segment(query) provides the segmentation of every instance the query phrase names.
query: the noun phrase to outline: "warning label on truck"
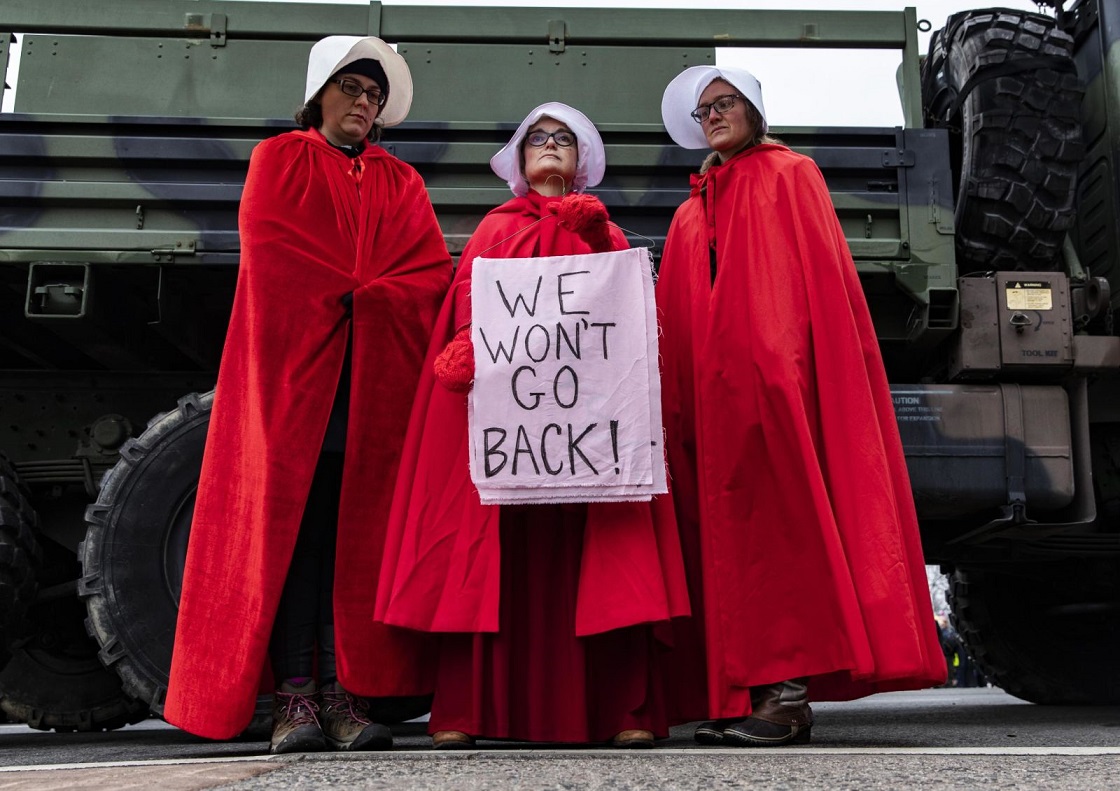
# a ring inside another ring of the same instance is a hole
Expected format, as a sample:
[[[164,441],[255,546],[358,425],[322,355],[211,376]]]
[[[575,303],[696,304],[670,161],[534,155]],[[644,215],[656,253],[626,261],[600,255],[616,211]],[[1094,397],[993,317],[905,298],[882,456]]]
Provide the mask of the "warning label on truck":
[[[934,391],[918,390],[914,391],[892,390],[891,395],[898,423],[940,423],[942,419],[943,405],[929,403],[927,397],[930,393],[941,394],[946,391]]]
[[[1008,310],[1053,310],[1053,300],[1051,287],[1049,281],[1023,281],[1008,281],[1006,285],[1006,305]]]

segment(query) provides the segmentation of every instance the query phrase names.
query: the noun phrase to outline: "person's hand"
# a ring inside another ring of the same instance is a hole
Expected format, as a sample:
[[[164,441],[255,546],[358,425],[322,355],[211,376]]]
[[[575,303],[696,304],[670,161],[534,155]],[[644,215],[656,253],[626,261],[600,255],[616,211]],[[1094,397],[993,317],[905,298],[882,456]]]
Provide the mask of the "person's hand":
[[[473,346],[470,336],[470,326],[460,330],[433,362],[434,374],[442,386],[455,393],[468,393],[473,385],[475,366]]]
[[[603,203],[595,196],[579,193],[570,193],[557,203],[550,204],[548,208],[550,212],[556,215],[560,226],[579,235],[591,248],[595,252],[604,252],[612,248],[608,223],[609,215]]]

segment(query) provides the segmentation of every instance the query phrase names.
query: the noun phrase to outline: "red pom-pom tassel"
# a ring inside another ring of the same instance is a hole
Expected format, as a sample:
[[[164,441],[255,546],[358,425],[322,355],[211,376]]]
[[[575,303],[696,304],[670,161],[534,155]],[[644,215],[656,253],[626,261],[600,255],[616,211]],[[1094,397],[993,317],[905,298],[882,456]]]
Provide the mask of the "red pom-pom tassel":
[[[602,252],[610,249],[609,215],[605,206],[596,196],[579,193],[570,193],[558,203],[551,204],[548,209],[557,216],[559,224],[564,228],[577,234],[596,252]]]

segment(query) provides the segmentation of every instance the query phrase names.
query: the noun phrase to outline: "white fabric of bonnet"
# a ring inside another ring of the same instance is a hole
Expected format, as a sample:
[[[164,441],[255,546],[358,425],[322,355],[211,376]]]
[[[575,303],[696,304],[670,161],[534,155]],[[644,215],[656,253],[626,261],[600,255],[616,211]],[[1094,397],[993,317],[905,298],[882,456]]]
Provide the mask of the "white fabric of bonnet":
[[[676,143],[685,149],[703,149],[709,147],[701,124],[696,123],[690,114],[697,106],[704,90],[715,80],[722,79],[739,91],[758,111],[762,118],[762,133],[766,132],[768,127],[760,83],[750,72],[744,69],[731,67],[695,66],[684,70],[668,84],[664,92],[661,106],[663,122],[669,134]]]
[[[379,37],[339,36],[327,36],[314,44],[309,54],[304,102],[308,102],[319,92],[330,78],[342,68],[358,60],[367,59],[378,61],[384,69],[388,83],[389,95],[377,118],[378,123],[385,127],[395,126],[404,121],[410,109],[413,96],[413,86],[410,71],[405,60]]]
[[[577,137],[577,169],[570,189],[575,192],[581,192],[600,183],[605,173],[605,150],[600,134],[594,125],[581,111],[559,102],[548,102],[533,109],[520,124],[510,140],[490,161],[493,172],[507,182],[515,196],[521,197],[528,193],[529,186],[522,171],[521,158],[521,146],[530,127],[542,118],[548,117],[566,125]]]

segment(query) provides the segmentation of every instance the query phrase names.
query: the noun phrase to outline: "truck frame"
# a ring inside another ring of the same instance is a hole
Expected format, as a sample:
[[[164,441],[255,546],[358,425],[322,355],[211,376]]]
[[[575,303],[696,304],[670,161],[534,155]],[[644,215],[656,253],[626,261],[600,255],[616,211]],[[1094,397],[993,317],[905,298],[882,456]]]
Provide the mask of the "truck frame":
[[[597,123],[607,147],[609,170],[597,193],[635,244],[660,244],[704,154],[675,147],[660,124],[660,92],[683,67],[715,63],[717,46],[897,49],[904,124],[898,127],[778,127],[773,133],[822,168],[868,299],[895,400],[928,559],[950,573],[954,620],[972,655],[996,685],[1035,703],[1120,703],[1120,565],[1120,343],[1112,319],[1120,250],[1115,134],[1120,97],[1108,56],[1120,0],[1082,0],[1050,16],[998,9],[954,15],[934,36],[928,56],[918,51],[916,10],[885,12],[448,7],[181,0],[6,0],[0,12],[0,68],[8,64],[18,34],[20,61],[13,112],[0,114],[0,624],[9,657],[0,672],[0,709],[38,728],[97,731],[162,712],[195,489],[239,257],[237,209],[250,152],[261,139],[291,129],[312,42],[330,34],[377,35],[396,45],[412,70],[417,95],[408,121],[386,133],[383,146],[422,173],[451,253],[457,255],[484,213],[508,197],[487,163],[529,108],[548,99],[577,105]],[[382,720],[423,712],[426,700],[383,701]]]

